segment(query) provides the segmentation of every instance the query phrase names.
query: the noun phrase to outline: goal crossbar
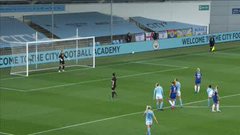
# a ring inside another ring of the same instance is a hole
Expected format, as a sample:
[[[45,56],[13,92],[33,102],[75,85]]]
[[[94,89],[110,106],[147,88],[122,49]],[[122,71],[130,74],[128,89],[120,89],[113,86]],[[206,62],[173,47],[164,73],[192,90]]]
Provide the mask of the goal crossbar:
[[[40,71],[52,69],[56,68],[57,70],[59,60],[58,55],[60,54],[61,50],[64,50],[64,53],[67,55],[66,64],[67,67],[76,67],[74,66],[88,67],[95,68],[95,39],[94,35],[89,37],[80,37],[61,39],[46,40],[42,41],[36,41],[26,42],[25,46],[21,47],[22,48],[16,47],[12,47],[12,54],[13,56],[24,55],[25,59],[25,61],[24,65],[18,66],[13,66],[11,69],[11,74],[14,75],[29,76],[29,72]]]

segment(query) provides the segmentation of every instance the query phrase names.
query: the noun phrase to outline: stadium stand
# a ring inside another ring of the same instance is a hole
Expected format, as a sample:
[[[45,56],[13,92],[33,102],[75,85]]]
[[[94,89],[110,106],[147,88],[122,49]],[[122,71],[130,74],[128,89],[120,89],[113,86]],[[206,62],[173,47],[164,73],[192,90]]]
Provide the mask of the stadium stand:
[[[130,21],[135,22],[138,26],[147,31],[156,32],[172,30],[176,30],[191,29],[192,31],[192,35],[208,34],[207,33],[207,26],[203,26],[190,24],[178,22],[172,21],[165,21],[152,19],[141,17],[130,17]]]
[[[57,4],[76,3],[108,3],[112,2],[117,3],[123,3],[140,2],[163,2],[166,0],[0,0],[0,4],[49,4],[53,2],[53,3]]]
[[[26,16],[23,18],[51,32],[55,35],[60,38],[64,38],[75,37],[76,35],[76,30],[78,27],[79,35],[79,36],[83,37],[92,36],[99,37],[110,36],[111,34],[111,25],[110,20],[111,16],[109,15],[104,14],[96,12],[86,12],[82,13],[77,13],[59,14],[55,14],[54,17],[54,27],[52,32],[52,16],[50,15],[36,15]],[[130,23],[126,20],[120,17],[113,16],[112,34],[113,36],[118,35],[126,35],[128,32],[133,33],[143,33],[144,31],[139,28],[134,24]]]
[[[10,45],[10,43],[34,41],[36,40],[35,37],[36,31],[27,25],[12,17],[0,17],[0,27],[1,25],[0,34],[0,48],[12,47]],[[46,36],[41,33],[38,33],[38,40],[42,40],[47,38]],[[16,45],[18,44],[13,44]],[[11,45],[13,45],[12,43]]]

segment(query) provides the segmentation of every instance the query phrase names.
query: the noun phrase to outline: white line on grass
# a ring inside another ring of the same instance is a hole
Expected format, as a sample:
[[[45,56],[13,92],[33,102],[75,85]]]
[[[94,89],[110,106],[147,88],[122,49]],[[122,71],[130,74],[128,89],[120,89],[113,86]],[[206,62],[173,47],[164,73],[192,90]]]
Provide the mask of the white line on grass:
[[[134,63],[136,62],[128,61],[130,62],[115,64],[109,65],[97,66],[97,68],[102,68],[114,66],[121,65],[125,65]],[[152,58],[154,59],[139,60],[135,61],[137,62],[156,61],[163,60],[167,60],[167,58]],[[40,76],[52,74],[60,74],[57,72],[46,72],[48,73],[34,74],[30,76]],[[10,80],[14,79],[25,78],[27,77],[24,77],[20,76],[22,77],[15,77],[0,79],[0,81]],[[78,69],[68,70],[65,72],[73,72],[75,71],[88,70],[92,68],[84,68],[82,69]],[[189,56],[193,55],[195,54],[186,54],[186,55],[182,55],[174,56],[175,57],[184,57],[187,55]],[[168,66],[172,66],[174,65],[170,65]],[[180,67],[182,66],[177,66]],[[166,64],[165,65],[166,67]]]
[[[184,108],[194,108],[199,109],[206,108],[210,108],[207,106],[184,106]],[[235,105],[229,106],[221,106],[220,104],[220,108],[240,108],[240,106]]]
[[[64,87],[68,86],[72,86],[76,85],[89,83],[102,81],[109,80],[109,78],[105,78],[103,79],[93,80],[80,82],[72,83],[65,84],[52,86],[46,87],[37,88],[26,90],[17,89],[11,88],[1,87],[5,90],[8,90],[22,92],[30,92],[44,90],[54,88]],[[129,75],[117,77],[120,78],[125,78],[138,76],[151,74],[165,72],[181,70],[186,69],[189,67],[185,67],[173,65],[162,64],[158,64],[156,65],[160,66],[177,67],[177,69],[173,69],[161,70],[157,71],[149,72],[142,73]],[[139,60],[140,64],[146,64],[153,65],[153,63],[148,63],[140,62]],[[130,64],[134,63],[134,64],[137,62],[133,62],[131,63],[124,63],[126,64]]]
[[[30,92],[44,90],[53,88],[57,88],[61,87],[70,86],[84,84],[89,83],[102,81],[109,80],[109,78],[103,78],[105,79],[100,79],[87,81],[72,83],[65,84],[52,86],[39,88],[31,89],[23,91],[26,92]],[[167,72],[171,71],[174,71],[186,69],[189,67],[181,67],[183,68],[178,68],[172,69],[162,70],[150,72],[146,72],[142,73],[134,74],[122,76],[117,77],[119,78],[124,78],[133,77],[145,75],[157,73]]]
[[[112,117],[105,118],[91,121],[80,123],[70,125],[57,128],[55,128],[47,130],[42,131],[29,134],[27,135],[37,135],[45,133],[53,132],[54,131],[58,131],[71,128],[81,126],[95,123],[99,122],[108,121],[106,120],[111,120],[124,117],[129,116],[135,115],[143,113],[143,111],[139,111],[139,112],[130,113],[116,116]],[[207,99],[203,100],[202,100],[190,102],[184,104],[184,106],[187,105],[198,103],[205,101],[207,101]],[[221,97],[221,99],[224,98],[226,98],[238,96],[240,95],[240,93],[238,94],[229,95]],[[165,107],[168,108],[170,107]]]
[[[101,68],[114,66],[119,65],[131,64],[132,63],[131,61],[129,62],[116,64],[108,65],[101,66],[97,66],[97,68]],[[144,60],[139,60],[139,62],[151,61],[166,60],[168,59],[166,58],[156,58],[149,60],[150,59]],[[33,76],[39,76],[51,74],[59,74],[56,72],[47,72],[49,73],[45,73],[30,75]],[[24,77],[10,77],[12,78],[8,78],[0,79],[0,81],[9,80],[22,78],[26,78]],[[85,70],[89,70],[89,68],[86,68],[82,69],[77,69],[69,70],[66,72],[71,72]],[[194,54],[178,55],[173,57],[182,57],[189,56],[194,55],[192,56],[197,55],[195,52]],[[201,53],[197,53],[201,55],[202,53],[202,55],[205,54],[209,54],[209,52],[199,52]],[[226,51],[218,51],[219,54],[219,52],[223,53]]]
[[[4,132],[1,132],[0,130],[0,135],[15,135],[13,134],[8,133]]]
[[[232,53],[220,52],[215,52],[215,53],[223,55],[234,56],[238,56],[239,58],[240,54],[236,53]]]
[[[184,68],[188,68],[190,67],[182,66],[175,65],[167,64],[153,63],[152,63],[141,61],[137,62],[133,62],[135,63],[140,64],[152,65],[161,66],[173,67]]]
[[[132,64],[132,62],[128,62],[124,63],[114,64],[111,65],[97,66],[97,68],[104,68],[114,66],[121,65]],[[39,74],[34,74],[29,76],[42,76],[52,74],[59,74],[57,67],[56,70],[57,68],[56,72],[47,72]],[[81,68],[79,69],[66,70],[65,72],[72,72],[76,71],[89,70],[94,68]],[[15,79],[27,78],[26,77],[18,76],[20,77],[15,77],[0,79],[0,81],[10,80]],[[67,67],[66,65],[65,68]]]
[[[0,89],[11,91],[26,92],[24,91],[26,90],[12,88],[2,87],[0,87]]]

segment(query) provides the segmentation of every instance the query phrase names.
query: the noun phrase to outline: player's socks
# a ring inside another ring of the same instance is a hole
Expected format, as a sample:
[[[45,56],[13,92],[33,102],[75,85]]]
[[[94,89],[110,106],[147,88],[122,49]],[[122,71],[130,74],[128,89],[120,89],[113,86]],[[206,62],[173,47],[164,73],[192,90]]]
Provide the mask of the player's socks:
[[[213,104],[212,107],[212,112],[215,112],[215,104]]]
[[[171,100],[169,100],[170,105],[173,106],[173,104]]]
[[[159,102],[157,102],[156,105],[156,109],[159,109]]]
[[[208,107],[210,107],[210,103],[211,101],[208,97]]]
[[[114,98],[114,92],[112,92],[112,98]]]
[[[197,87],[197,91],[199,94],[200,90],[200,86]]]
[[[179,100],[181,108],[183,106],[182,99],[181,98]]]
[[[173,107],[175,106],[175,101],[172,101]]]
[[[216,107],[217,112],[221,112],[219,109],[219,104],[217,104]]]
[[[197,92],[197,86],[195,84],[194,88],[196,94]]]
[[[148,128],[148,135],[151,135],[150,128]]]
[[[160,109],[163,109],[163,102],[161,102],[160,105]]]

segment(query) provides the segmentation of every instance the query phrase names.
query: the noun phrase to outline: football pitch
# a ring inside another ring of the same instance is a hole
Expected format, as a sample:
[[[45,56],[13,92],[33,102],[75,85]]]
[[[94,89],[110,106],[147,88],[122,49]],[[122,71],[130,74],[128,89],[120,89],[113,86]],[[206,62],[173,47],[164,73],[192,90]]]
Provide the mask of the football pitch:
[[[216,45],[217,52],[212,53],[208,52],[209,46],[190,47],[139,53],[108,57],[96,58],[96,68],[66,68],[65,72],[58,73],[58,65],[56,65],[56,70],[52,70],[30,73],[30,77],[9,76],[9,69],[1,69],[0,90],[0,135],[146,135],[145,119],[143,115],[146,105],[150,105],[155,109],[155,100],[153,100],[153,91],[155,83],[158,81],[164,90],[164,111],[154,111],[160,125],[154,123],[151,130],[152,135],[240,135],[240,130],[239,126],[240,120],[240,89],[239,85],[240,79],[240,42],[230,42]],[[173,111],[169,108],[169,104],[166,99],[168,95],[171,82],[174,78],[178,78],[182,85],[181,89],[184,108],[177,108]],[[221,113],[213,113],[207,106],[207,98],[206,89],[210,83],[213,86],[219,85],[220,105]],[[201,70],[202,74],[202,80],[201,89],[199,94],[194,94],[194,74],[198,66]],[[117,77],[117,89],[118,97],[112,101],[111,96],[111,78],[114,71]]]

